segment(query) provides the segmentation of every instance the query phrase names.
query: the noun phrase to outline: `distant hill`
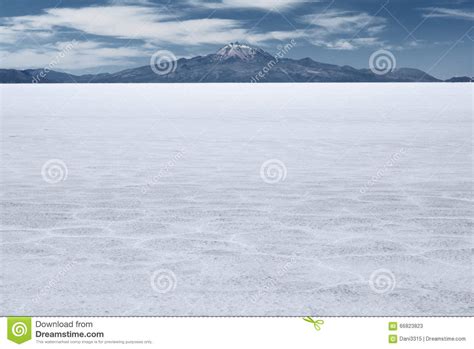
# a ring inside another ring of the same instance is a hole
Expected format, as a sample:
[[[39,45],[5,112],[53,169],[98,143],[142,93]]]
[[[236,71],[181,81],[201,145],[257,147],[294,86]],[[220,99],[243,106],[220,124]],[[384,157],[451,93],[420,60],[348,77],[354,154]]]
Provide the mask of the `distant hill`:
[[[10,69],[0,69],[0,83],[169,83],[222,82],[349,82],[438,82],[442,81],[420,70],[411,68],[402,68],[396,69],[386,74],[379,75],[368,69],[357,69],[350,66],[341,66],[317,62],[309,58],[297,59],[279,58],[266,52],[261,49],[238,43],[230,43],[213,54],[188,58],[182,58],[175,61],[162,62],[158,61],[156,66],[149,65],[132,69],[128,69],[114,73],[80,75],[75,75],[53,71],[46,72],[41,69],[18,70]],[[470,77],[454,77],[448,82],[471,82]]]
[[[463,76],[461,77],[453,77],[447,80],[444,81],[448,82],[472,82],[473,80],[473,78],[471,77]]]

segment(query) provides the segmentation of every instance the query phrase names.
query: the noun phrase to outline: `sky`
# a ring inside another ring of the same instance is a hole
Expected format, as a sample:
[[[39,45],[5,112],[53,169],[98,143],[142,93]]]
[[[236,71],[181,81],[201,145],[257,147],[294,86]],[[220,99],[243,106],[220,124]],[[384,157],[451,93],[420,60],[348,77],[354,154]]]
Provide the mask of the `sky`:
[[[397,67],[409,67],[421,69],[438,78],[473,75],[474,8],[472,1],[458,0],[334,0],[330,1],[316,0],[127,0],[0,0],[0,67],[21,69],[50,67],[54,70],[79,74],[86,73],[112,72],[148,64],[152,55],[159,50],[169,50],[177,57],[191,57],[215,52],[227,43],[237,41],[259,47],[273,54],[282,46],[293,40],[296,44],[287,54],[288,59],[310,57],[316,61],[363,68],[368,68],[370,56],[378,50],[389,50],[395,58]]]

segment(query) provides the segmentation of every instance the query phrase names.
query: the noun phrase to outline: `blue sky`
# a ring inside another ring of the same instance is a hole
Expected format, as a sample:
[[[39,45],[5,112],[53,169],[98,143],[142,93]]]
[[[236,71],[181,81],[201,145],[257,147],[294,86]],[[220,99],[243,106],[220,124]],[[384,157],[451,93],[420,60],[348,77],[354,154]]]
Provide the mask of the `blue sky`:
[[[0,67],[5,68],[41,68],[50,64],[54,69],[76,73],[113,71],[148,64],[151,55],[159,49],[171,50],[177,57],[188,57],[215,52],[228,42],[239,41],[258,46],[273,54],[281,46],[293,39],[297,44],[287,55],[291,58],[310,57],[317,61],[353,66],[359,68],[368,67],[370,55],[376,50],[385,49],[394,53],[398,67],[412,67],[422,69],[437,77],[445,78],[457,75],[473,75],[472,63],[474,31],[473,26],[474,12],[472,2],[461,0],[436,0],[432,1],[412,0],[307,1],[301,0],[179,0],[175,1],[163,0],[0,0]]]

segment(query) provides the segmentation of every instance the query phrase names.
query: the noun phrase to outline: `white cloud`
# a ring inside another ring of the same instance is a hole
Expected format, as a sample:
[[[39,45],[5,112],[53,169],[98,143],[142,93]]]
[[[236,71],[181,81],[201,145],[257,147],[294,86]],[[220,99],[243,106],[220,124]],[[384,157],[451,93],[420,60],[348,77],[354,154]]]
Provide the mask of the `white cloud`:
[[[108,3],[112,5],[148,5],[152,6],[156,4],[149,0],[109,0]]]
[[[41,68],[48,67],[54,70],[66,70],[71,71],[103,66],[127,66],[133,62],[133,58],[143,57],[146,53],[141,48],[123,47],[109,47],[101,43],[89,41],[76,41],[63,41],[52,44],[17,50],[13,52],[5,50],[0,50],[2,67],[15,69],[36,68]]]
[[[242,27],[242,23],[238,20],[217,18],[187,19],[180,20],[173,12],[159,12],[159,8],[148,6],[98,6],[78,8],[63,8],[47,9],[42,14],[4,18],[0,27],[0,38],[4,49],[0,53],[4,56],[1,63],[3,67],[14,68],[22,68],[29,67],[33,64],[45,65],[61,50],[54,40],[60,38],[59,34],[68,33],[67,37],[80,42],[74,49],[74,55],[69,55],[58,63],[58,69],[81,69],[106,65],[127,65],[133,57],[145,57],[152,53],[160,46],[181,46],[180,51],[190,52],[201,45],[220,44],[239,40],[259,44],[273,40],[286,40],[304,35],[299,31],[252,32]],[[122,42],[114,47],[109,43],[111,38],[125,40],[138,39],[140,43],[133,42],[134,48],[128,48],[130,41]],[[15,42],[22,45],[15,46]]]
[[[430,7],[424,9],[423,17],[428,18],[449,18],[465,20],[474,20],[474,12],[464,9],[452,9],[444,8]]]
[[[233,41],[250,39],[255,43],[260,43],[267,40],[294,37],[300,34],[291,31],[283,32],[276,31],[264,34],[256,34],[242,27],[243,23],[237,20],[217,18],[181,19],[169,12],[158,12],[159,8],[138,6],[95,6],[97,7],[47,9],[44,13],[38,15],[11,17],[4,20],[6,26],[0,27],[0,38],[4,38],[3,42],[13,42],[26,33],[30,35],[35,35],[41,32],[50,34],[63,28],[68,28],[81,31],[88,40],[88,34],[123,39],[139,39],[149,43],[188,46],[195,46],[207,44],[222,44]],[[78,34],[76,39],[85,39]]]
[[[54,36],[54,33],[50,30],[35,30],[29,31],[23,30],[17,27],[4,26],[0,26],[0,44],[16,44],[20,42],[24,39],[29,36],[33,39],[37,38],[39,39],[43,38],[48,38]]]
[[[97,40],[96,36],[103,36],[118,39],[138,39],[148,44],[159,45],[175,45],[185,47],[195,47],[208,44],[222,44],[233,41],[247,41],[254,44],[260,44],[273,40],[283,41],[308,36],[307,32],[300,30],[260,32],[247,30],[241,21],[233,19],[215,18],[180,19],[178,14],[150,6],[97,6],[78,8],[60,8],[48,9],[37,15],[11,17],[3,20],[4,26],[0,26],[0,37],[4,43],[13,43],[23,36],[52,36],[56,33],[73,29],[84,35],[76,34],[76,40]],[[302,21],[319,30],[310,30],[310,39],[317,43],[327,40],[329,48],[348,47],[348,44],[339,44],[330,36],[338,34],[340,43],[340,34],[350,35],[365,31],[367,36],[374,36],[385,28],[385,22],[383,18],[371,16],[363,12],[352,12],[331,10],[325,13],[304,16]],[[232,0],[232,6],[238,7],[251,5],[257,7],[270,6],[285,7],[297,4],[303,0],[281,0],[277,1],[259,0],[250,1]],[[231,6],[231,1],[224,0],[219,3],[223,6]],[[370,40],[352,40],[352,42],[362,44]]]
[[[136,6],[104,6],[100,7],[66,8],[49,9],[39,15],[6,18],[5,23],[9,28],[7,35],[28,31],[33,32],[37,30],[56,30],[60,27],[64,27],[78,30],[86,34],[105,36],[123,39],[140,39],[158,44],[163,43],[181,45],[195,45],[221,43],[239,39],[246,35],[246,30],[240,28],[240,22],[232,19],[207,18],[201,19],[179,20],[169,13],[158,13],[156,8]]]
[[[149,1],[141,1],[144,5],[122,5],[132,0],[120,0],[121,5],[107,6],[94,6],[78,8],[60,8],[48,9],[37,15],[10,17],[0,19],[0,39],[3,44],[2,59],[2,67],[19,68],[31,67],[32,63],[42,65],[48,64],[61,50],[61,41],[59,34],[68,32],[68,38],[75,39],[77,43],[73,54],[69,54],[57,64],[60,69],[83,69],[100,66],[127,65],[135,58],[148,56],[160,46],[172,47],[174,45],[181,47],[180,51],[190,53],[202,45],[221,44],[233,41],[246,41],[252,44],[260,45],[273,41],[287,41],[291,39],[304,38],[310,41],[315,45],[337,50],[351,50],[361,47],[373,46],[381,44],[376,35],[385,28],[385,19],[368,15],[363,12],[353,12],[332,10],[325,13],[304,16],[302,20],[308,26],[308,30],[271,31],[261,32],[245,28],[245,23],[235,19],[213,18],[181,19],[180,14],[158,7],[145,5]],[[304,0],[282,0],[278,1],[258,0],[251,1],[237,0],[223,0],[219,4],[224,7],[248,7],[261,8],[273,6],[280,9],[291,7]],[[125,40],[138,39],[140,43],[127,41],[113,47],[109,38]],[[16,48],[13,44],[21,41],[21,45]]]
[[[188,3],[194,6],[203,8],[218,9],[244,8],[253,9],[266,10],[268,11],[273,10],[277,10],[282,11],[294,7],[308,1],[306,0],[229,0],[211,1],[193,0],[189,0]]]
[[[372,31],[380,31],[384,29],[386,21],[384,18],[370,15],[370,14],[363,12],[352,12],[346,11],[333,10],[323,13],[311,14],[303,17],[303,21],[308,24],[317,26],[322,28],[330,34],[354,34],[363,30]]]
[[[259,44],[268,41],[272,40],[283,41],[287,41],[291,39],[295,39],[299,38],[306,37],[308,34],[302,30],[295,30],[291,31],[273,31],[261,33],[251,33],[246,36],[246,41],[252,44]]]
[[[302,17],[302,21],[311,27],[308,40],[317,46],[323,47],[336,50],[353,50],[362,47],[369,47],[381,45],[382,41],[377,36],[386,28],[386,19],[381,17],[374,16],[364,12],[343,11],[337,10],[331,10],[326,12],[307,15]]]
[[[366,37],[364,38],[344,39],[328,40],[324,40],[316,41],[314,44],[330,49],[339,50],[353,50],[357,49],[361,47],[365,47],[380,46],[381,44],[380,40],[376,38],[370,37]]]

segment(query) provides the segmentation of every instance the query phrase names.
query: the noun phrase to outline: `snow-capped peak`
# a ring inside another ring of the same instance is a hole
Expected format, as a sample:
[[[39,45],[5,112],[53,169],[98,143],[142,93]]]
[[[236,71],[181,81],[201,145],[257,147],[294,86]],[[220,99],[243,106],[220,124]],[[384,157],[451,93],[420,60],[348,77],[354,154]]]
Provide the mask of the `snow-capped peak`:
[[[259,50],[244,44],[238,42],[228,44],[219,50],[217,51],[216,55],[221,59],[238,58],[245,61],[248,61],[254,58],[259,51]]]

